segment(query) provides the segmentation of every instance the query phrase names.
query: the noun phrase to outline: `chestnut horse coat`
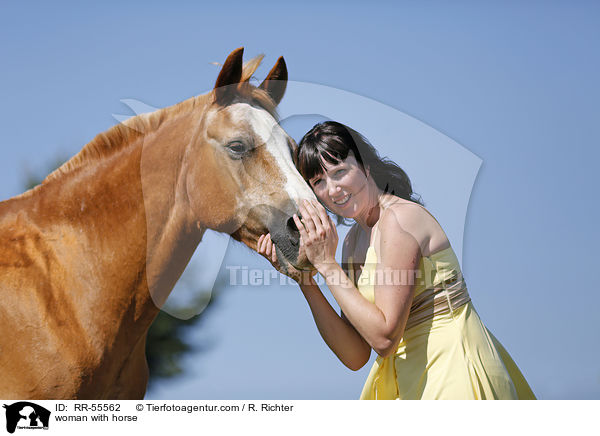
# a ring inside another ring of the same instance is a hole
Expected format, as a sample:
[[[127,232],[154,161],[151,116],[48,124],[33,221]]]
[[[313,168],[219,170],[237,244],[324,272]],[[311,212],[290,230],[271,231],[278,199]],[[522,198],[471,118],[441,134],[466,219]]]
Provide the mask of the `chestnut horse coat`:
[[[294,167],[290,150],[295,144],[276,122],[274,109],[283,96],[288,73],[281,57],[260,87],[251,86],[248,80],[258,66],[260,57],[243,64],[241,48],[228,55],[213,91],[151,114],[137,116],[101,134],[39,186],[0,205],[0,397],[8,399],[127,399],[144,398],[148,375],[144,349],[147,330],[198,245],[206,228],[225,232],[254,249],[259,236],[271,231],[284,263],[301,267],[308,262],[298,251],[298,235],[289,223],[300,199],[315,197]]]

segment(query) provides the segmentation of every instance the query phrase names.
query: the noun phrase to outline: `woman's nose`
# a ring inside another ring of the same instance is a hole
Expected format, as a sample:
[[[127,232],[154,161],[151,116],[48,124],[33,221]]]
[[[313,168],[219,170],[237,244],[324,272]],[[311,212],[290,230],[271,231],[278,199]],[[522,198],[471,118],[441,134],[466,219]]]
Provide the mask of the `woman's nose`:
[[[336,182],[329,182],[328,188],[329,196],[332,197],[333,197],[338,193],[340,189]]]

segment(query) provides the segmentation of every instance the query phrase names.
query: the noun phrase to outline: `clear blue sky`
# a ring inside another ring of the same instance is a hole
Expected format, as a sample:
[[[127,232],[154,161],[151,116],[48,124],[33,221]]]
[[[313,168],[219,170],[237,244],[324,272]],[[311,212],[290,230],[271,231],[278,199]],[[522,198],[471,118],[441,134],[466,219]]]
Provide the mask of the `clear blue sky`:
[[[161,108],[210,89],[219,70],[209,62],[221,62],[232,49],[245,45],[246,55],[267,54],[256,76],[262,78],[279,55],[285,56],[291,80],[343,90],[354,101],[376,101],[382,114],[392,108],[406,124],[415,128],[413,136],[388,123],[376,124],[378,116],[362,105],[340,108],[342,118],[355,119],[377,146],[406,167],[429,208],[439,217],[461,257],[470,293],[481,318],[508,349],[541,399],[600,398],[600,352],[598,348],[600,293],[595,282],[599,241],[596,168],[600,155],[598,70],[600,66],[600,7],[592,2],[388,2],[377,4],[348,3],[214,2],[210,4],[151,2],[106,2],[89,6],[75,2],[3,3],[0,18],[0,147],[0,199],[20,193],[27,171],[38,172],[60,155],[71,156],[95,135],[116,123],[111,114],[130,112],[119,100],[130,98]],[[226,289],[207,317],[191,334],[191,339],[210,348],[186,358],[186,374],[149,392],[148,398],[357,398],[368,369],[353,374],[342,366],[321,341],[300,292],[292,286],[234,287]],[[470,199],[463,236],[457,229],[463,209],[450,212],[444,195],[472,164],[462,158],[444,159],[437,152],[430,155],[431,169],[412,154],[419,140],[434,138],[440,148],[444,143],[435,131],[470,151],[481,163]],[[239,245],[228,247],[223,263],[265,268],[268,264]],[[306,125],[318,118],[307,113],[331,116],[335,112],[316,96],[314,112],[290,93],[289,116],[301,105]],[[289,130],[297,140],[301,123]]]

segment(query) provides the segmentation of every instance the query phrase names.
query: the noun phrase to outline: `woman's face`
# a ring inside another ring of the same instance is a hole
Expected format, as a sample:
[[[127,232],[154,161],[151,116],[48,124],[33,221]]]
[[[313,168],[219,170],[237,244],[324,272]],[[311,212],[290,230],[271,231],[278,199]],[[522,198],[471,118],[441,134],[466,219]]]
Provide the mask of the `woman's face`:
[[[324,206],[336,214],[348,218],[353,218],[359,215],[368,205],[368,179],[356,160],[351,151],[345,160],[335,164],[331,164],[326,161],[323,162],[325,169],[323,173],[314,176],[309,182],[315,194]]]

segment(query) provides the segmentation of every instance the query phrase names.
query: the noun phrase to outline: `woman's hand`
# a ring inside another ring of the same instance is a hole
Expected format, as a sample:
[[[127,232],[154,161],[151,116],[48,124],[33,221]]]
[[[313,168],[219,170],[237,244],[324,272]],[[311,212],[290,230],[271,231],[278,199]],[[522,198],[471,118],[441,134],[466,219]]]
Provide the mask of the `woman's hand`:
[[[312,283],[311,277],[316,274],[316,270],[305,271],[301,271],[288,264],[285,269],[281,267],[277,259],[276,250],[269,233],[265,235],[261,235],[257,244],[257,252],[263,256],[281,273],[286,275],[294,280],[300,285]]]
[[[317,270],[321,271],[324,266],[335,263],[335,255],[338,242],[338,235],[335,225],[323,206],[318,201],[314,200],[310,201],[304,200],[303,204],[298,206],[302,217],[301,221],[296,214],[292,217],[300,233],[300,242],[304,247],[307,258]]]

